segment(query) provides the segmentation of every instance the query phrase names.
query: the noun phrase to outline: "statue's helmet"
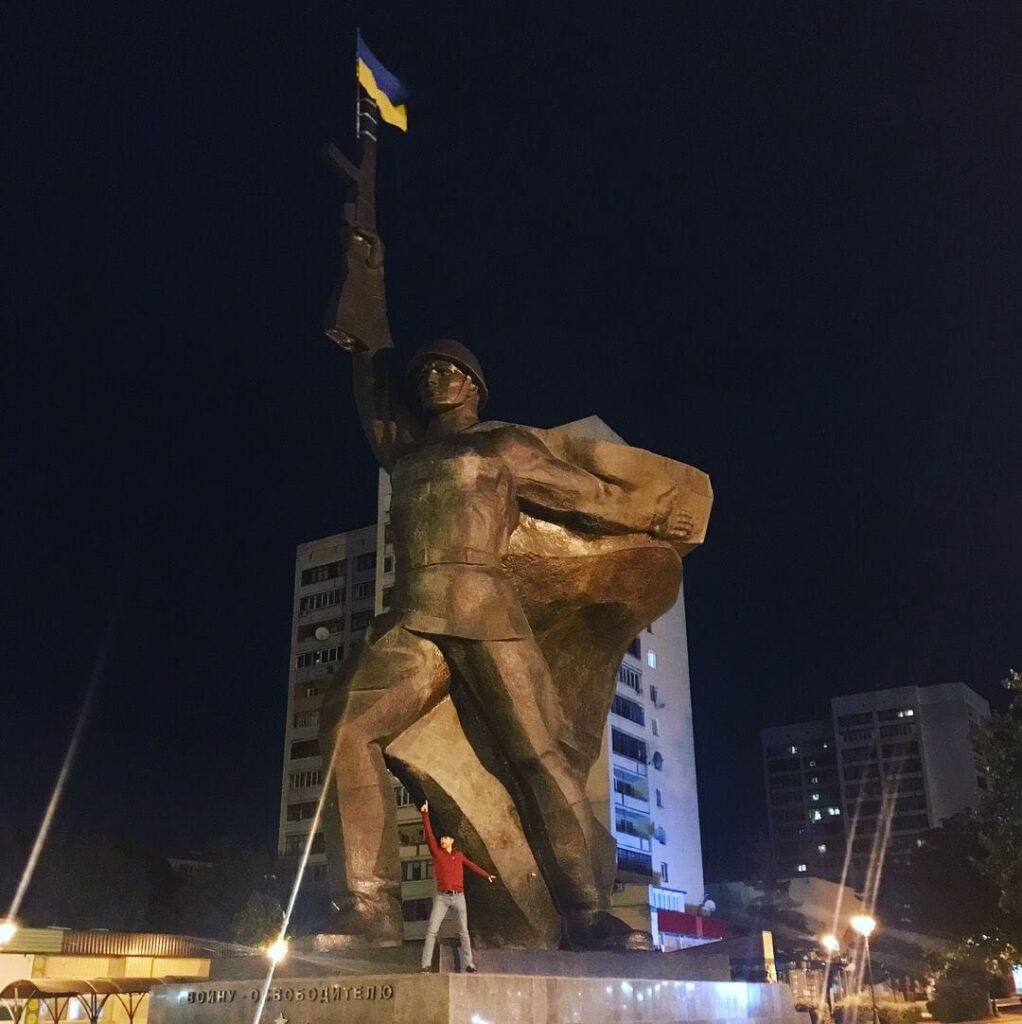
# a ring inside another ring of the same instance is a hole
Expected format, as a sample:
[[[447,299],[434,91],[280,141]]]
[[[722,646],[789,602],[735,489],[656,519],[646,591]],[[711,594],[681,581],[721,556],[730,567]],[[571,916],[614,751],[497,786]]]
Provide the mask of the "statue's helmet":
[[[438,339],[425,344],[414,353],[406,371],[406,383],[411,386],[417,370],[430,359],[444,360],[453,364],[473,378],[479,390],[479,408],[482,409],[488,399],[488,389],[479,362],[473,353],[463,344],[451,339]]]

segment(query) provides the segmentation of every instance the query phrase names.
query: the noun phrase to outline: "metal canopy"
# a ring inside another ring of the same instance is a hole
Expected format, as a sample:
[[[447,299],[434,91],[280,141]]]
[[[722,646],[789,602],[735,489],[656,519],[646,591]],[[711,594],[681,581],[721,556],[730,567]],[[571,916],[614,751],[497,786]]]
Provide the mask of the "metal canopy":
[[[153,987],[185,981],[204,981],[201,977],[141,977],[135,978],[69,979],[22,979],[10,983],[0,990],[0,1002],[9,1010],[13,1024],[19,1024],[30,1002],[37,1001],[45,1006],[54,1024],[61,1024],[72,1019],[69,1012],[72,1000],[76,1000],[85,1012],[90,1024],[98,1024],[104,1008],[112,997],[119,1003],[128,1016],[129,1024],[133,1024],[137,1012]]]

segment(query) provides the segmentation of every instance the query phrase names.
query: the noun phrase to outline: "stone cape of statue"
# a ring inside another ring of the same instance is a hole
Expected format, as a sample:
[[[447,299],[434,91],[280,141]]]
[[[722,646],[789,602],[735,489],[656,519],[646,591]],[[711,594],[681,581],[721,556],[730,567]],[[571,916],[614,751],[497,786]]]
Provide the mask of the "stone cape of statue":
[[[641,944],[642,938],[609,913],[617,844],[594,814],[584,786],[600,748],[619,664],[633,636],[674,603],[680,582],[680,557],[704,538],[712,497],[708,478],[696,469],[626,446],[478,418],[489,394],[482,369],[470,350],[454,341],[432,342],[414,354],[403,376],[396,372],[385,307],[382,244],[372,229],[354,223],[348,206],[344,272],[328,333],[352,353],[356,402],[370,445],[391,480],[395,582],[389,611],[375,620],[362,648],[344,663],[324,704],[321,729],[327,788],[324,824],[334,914],[326,928],[333,946],[392,945],[402,941],[399,863],[390,769],[455,829],[468,856],[501,879],[475,897],[474,930],[478,945],[590,948]]]

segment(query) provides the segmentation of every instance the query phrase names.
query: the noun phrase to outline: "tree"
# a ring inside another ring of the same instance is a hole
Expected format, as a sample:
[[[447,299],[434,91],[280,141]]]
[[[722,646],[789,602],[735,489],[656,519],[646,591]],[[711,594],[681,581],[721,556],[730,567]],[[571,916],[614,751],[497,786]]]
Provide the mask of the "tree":
[[[1006,712],[993,714],[982,724],[978,742],[978,749],[985,763],[988,787],[981,804],[982,840],[986,853],[982,870],[1000,891],[1000,908],[1022,922],[1022,672],[1011,670],[1001,684],[1014,695]],[[1012,944],[1022,949],[1022,925]]]
[[[932,829],[920,837],[920,847],[912,851],[911,859],[892,859],[886,866],[877,900],[877,915],[890,927],[939,939],[962,942],[990,932],[993,923],[1003,915],[998,906],[999,889],[984,873],[981,866],[985,851],[981,840],[979,820],[970,811],[964,811],[946,820],[940,828]]]
[[[260,921],[276,912],[278,928],[283,916],[278,897],[273,858],[267,854],[225,843],[210,853],[210,865],[184,878],[170,897],[166,912],[176,931],[207,938],[233,939],[239,930],[260,932]]]
[[[277,898],[258,890],[251,892],[245,904],[234,916],[231,923],[231,937],[234,942],[253,947],[263,947],[278,936],[285,916]]]

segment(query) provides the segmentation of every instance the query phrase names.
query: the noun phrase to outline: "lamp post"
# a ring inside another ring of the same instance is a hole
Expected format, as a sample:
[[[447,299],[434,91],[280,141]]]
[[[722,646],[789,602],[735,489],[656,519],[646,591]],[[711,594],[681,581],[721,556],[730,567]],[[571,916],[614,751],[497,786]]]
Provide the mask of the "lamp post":
[[[869,939],[877,925],[876,919],[870,915],[864,914],[852,917],[850,922],[854,930],[863,937],[870,992],[873,1024],[879,1024],[879,1016],[876,1003]]]
[[[824,976],[824,993],[830,1015],[833,1020],[833,1001],[830,984],[831,968],[834,958],[840,948],[840,943],[834,934],[827,934],[821,937],[821,944],[827,953]]]

